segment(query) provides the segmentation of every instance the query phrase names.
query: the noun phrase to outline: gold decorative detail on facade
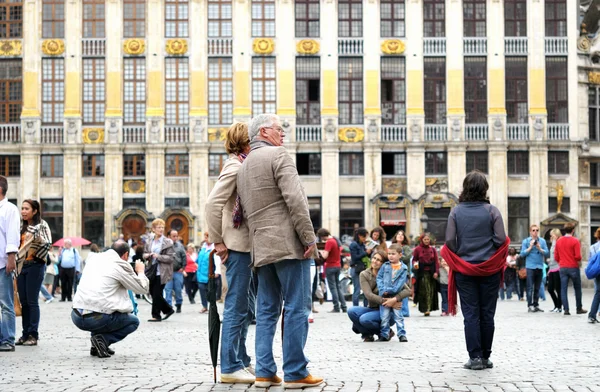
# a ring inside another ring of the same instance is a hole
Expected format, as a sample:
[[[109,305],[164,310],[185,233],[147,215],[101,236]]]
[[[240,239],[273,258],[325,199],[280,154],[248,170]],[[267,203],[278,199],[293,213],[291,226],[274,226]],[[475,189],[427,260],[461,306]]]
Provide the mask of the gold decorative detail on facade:
[[[104,129],[102,128],[85,128],[82,132],[83,143],[86,144],[99,144],[104,142]]]
[[[593,190],[595,191],[591,191],[590,196],[591,194],[591,200],[598,201],[600,201],[600,190]]]
[[[145,181],[141,180],[128,180],[123,182],[123,189],[124,193],[130,193],[134,194],[145,193]]]
[[[384,178],[383,181],[383,190],[382,190],[384,194],[394,194],[392,195],[402,194],[406,193],[406,179],[390,178]],[[389,200],[391,196],[388,196],[388,200]]]
[[[444,192],[448,192],[448,182],[447,178],[443,177],[442,178],[428,177],[426,180],[426,192],[431,194],[435,193]],[[434,202],[438,202],[436,199]]]
[[[297,52],[300,54],[308,55],[312,55],[318,53],[320,50],[320,44],[316,41],[312,39],[306,39],[299,41],[296,46]]]
[[[270,54],[274,51],[275,45],[274,40],[271,38],[256,38],[253,42],[253,51],[257,54]]]
[[[600,84],[600,72],[589,72],[588,75],[589,83],[594,84]]]
[[[65,49],[64,41],[59,39],[47,39],[49,40],[44,40],[42,44],[42,50],[44,54],[49,55],[55,56],[56,55],[60,55],[64,53]]]
[[[123,49],[126,54],[133,55],[139,55],[144,53],[145,51],[145,41],[142,39],[127,39],[123,44]],[[187,48],[187,43],[186,46]]]
[[[166,50],[168,54],[175,55],[182,55],[188,52],[188,44],[186,40],[184,39],[169,39],[166,43]]]
[[[589,38],[586,36],[580,36],[578,39],[577,44],[577,48],[582,52],[589,53],[590,48],[591,44]]]
[[[20,56],[22,53],[22,45],[21,41],[17,40],[8,40],[4,41],[0,41],[0,56]]]
[[[392,39],[390,40],[385,40],[381,45],[381,51],[386,54],[400,54],[404,53],[405,49],[405,45],[404,42],[398,39]]]
[[[437,178],[426,178],[426,186],[431,186],[437,182]]]
[[[212,142],[225,141],[225,139],[227,128],[209,128],[208,131],[208,138],[209,142]]]
[[[340,141],[351,143],[361,142],[364,138],[364,130],[360,128],[340,128],[338,134]]]

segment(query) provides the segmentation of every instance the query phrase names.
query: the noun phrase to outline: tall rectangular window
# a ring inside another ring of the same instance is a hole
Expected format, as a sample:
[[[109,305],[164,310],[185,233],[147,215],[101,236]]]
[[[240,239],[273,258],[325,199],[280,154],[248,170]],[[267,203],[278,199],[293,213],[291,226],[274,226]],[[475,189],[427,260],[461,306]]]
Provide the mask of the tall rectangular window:
[[[41,177],[63,177],[63,155],[41,155]]]
[[[528,98],[527,57],[505,57],[505,94],[507,117],[507,122],[522,124],[528,123]]]
[[[348,124],[361,124],[364,122],[363,103],[363,59],[360,57],[341,57],[338,64],[339,70],[338,92],[339,108],[339,124],[345,125]]]
[[[146,0],[124,0],[123,5],[123,34],[125,38],[141,38],[145,37],[146,25],[146,8],[145,10]]]
[[[381,100],[382,124],[406,124],[406,74],[405,61],[404,57],[381,57]]]
[[[314,124],[316,125],[321,124],[320,105],[320,57],[296,57],[296,125],[303,125]]]
[[[363,17],[362,0],[338,0],[338,37],[363,37],[363,28],[362,21]]]
[[[425,124],[446,124],[446,63],[444,57],[427,57],[423,59],[424,61],[424,92]]]
[[[83,124],[104,124],[105,104],[105,60],[101,58],[83,59]]]
[[[105,0],[83,0],[83,38],[105,38]]]
[[[483,124],[488,122],[487,115],[487,62],[485,57],[464,57],[464,86],[466,123],[478,123]]]
[[[123,176],[128,177],[141,177],[145,176],[145,154],[127,154],[123,156]]]
[[[380,7],[380,13],[381,17],[380,26],[380,30],[381,37],[405,37],[405,0],[381,0]]]
[[[600,162],[590,162],[590,186],[593,187],[600,187]]]
[[[275,17],[276,13],[274,0],[252,0],[251,10],[252,20],[252,37],[275,37]]]
[[[165,58],[166,66],[165,85],[166,125],[188,125],[189,109],[189,79],[188,58]]]
[[[545,6],[545,37],[563,37],[567,36],[567,0],[545,0],[544,4]]]
[[[42,7],[42,38],[64,38],[65,24],[65,0],[43,0]]]
[[[529,197],[508,197],[508,236],[517,244],[529,236]]]
[[[225,125],[229,126],[233,120],[233,83],[232,58],[208,58],[208,122],[212,125]]]
[[[43,218],[49,226],[51,232],[51,236],[53,241],[63,238],[63,199],[41,199],[41,205],[43,213]]]
[[[296,153],[296,164],[299,175],[321,175],[321,153]]]
[[[364,157],[363,153],[349,153],[343,152],[339,154],[339,175],[344,176],[360,176],[364,175]]]
[[[295,0],[295,35],[300,38],[307,37],[315,38],[320,36],[320,11],[319,0]]]
[[[0,60],[0,123],[20,123],[20,118],[22,106],[22,60],[18,59],[13,59],[9,60]]]
[[[7,177],[20,177],[20,155],[0,155],[0,175]]]
[[[507,151],[507,175],[529,175],[529,155],[528,151]]]
[[[589,139],[592,141],[600,141],[600,87],[589,85],[588,88],[588,99],[589,121]]]
[[[104,245],[104,199],[82,199],[82,229],[83,237],[103,248]]]
[[[445,37],[445,2],[437,0],[423,0],[423,29],[424,37]]]
[[[569,151],[548,151],[548,174],[562,174],[569,175]]]
[[[64,58],[42,58],[42,124],[57,124],[62,125],[63,121],[64,107]]]
[[[382,155],[382,175],[406,176],[407,172],[406,167],[406,153],[383,152]]]
[[[88,154],[82,156],[82,160],[83,174],[84,177],[103,177],[105,172],[105,156],[97,154],[98,155],[86,155]]]
[[[189,202],[189,198],[165,198],[165,208],[189,208],[190,203]]]
[[[339,204],[339,208],[340,238],[344,239],[344,235],[353,238],[355,227],[364,227],[364,199],[361,197],[340,197]]]
[[[463,29],[464,37],[486,37],[486,0],[463,0]]]
[[[425,175],[447,175],[447,152],[425,152]]]
[[[504,0],[505,28],[505,37],[527,37],[527,0]]]
[[[188,37],[189,23],[189,5],[188,0],[166,0],[165,7],[165,36],[169,38],[176,37]]]
[[[214,177],[219,176],[225,162],[228,158],[228,155],[223,153],[219,154],[220,153],[209,153],[209,175]]]
[[[252,111],[254,116],[264,113],[276,113],[276,64],[275,57],[252,57]]]
[[[567,57],[546,57],[546,93],[547,123],[568,123],[568,87],[567,64]]]
[[[23,0],[4,0],[0,2],[0,38],[22,38],[23,36],[22,26],[23,16]]]
[[[189,176],[189,154],[165,154],[165,174],[168,176]]]
[[[487,151],[467,151],[466,156],[466,172],[468,173],[474,170],[481,171],[483,173],[488,174],[488,155]]]
[[[223,38],[228,37],[232,37],[232,0],[208,0],[208,37],[218,37]]]
[[[124,97],[123,101],[124,109],[123,117],[124,124],[131,125],[136,124],[141,125],[145,123],[146,97],[146,73],[145,58],[125,58],[123,66],[124,68],[124,77],[123,90]]]

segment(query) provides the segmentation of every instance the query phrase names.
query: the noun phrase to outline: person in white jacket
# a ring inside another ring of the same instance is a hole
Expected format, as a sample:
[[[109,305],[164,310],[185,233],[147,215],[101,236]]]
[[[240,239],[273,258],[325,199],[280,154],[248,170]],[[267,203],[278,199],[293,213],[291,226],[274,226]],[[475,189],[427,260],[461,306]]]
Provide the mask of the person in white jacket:
[[[108,251],[88,256],[85,272],[82,276],[73,303],[73,308],[71,316],[73,323],[80,329],[91,333],[91,346],[90,355],[105,358],[115,354],[110,345],[122,340],[137,329],[139,325],[139,319],[133,313],[133,305],[128,294],[128,289],[137,294],[147,294],[149,287],[149,281],[144,272],[144,264],[138,261],[135,265],[135,272],[128,260],[130,247],[124,240],[117,240]]]

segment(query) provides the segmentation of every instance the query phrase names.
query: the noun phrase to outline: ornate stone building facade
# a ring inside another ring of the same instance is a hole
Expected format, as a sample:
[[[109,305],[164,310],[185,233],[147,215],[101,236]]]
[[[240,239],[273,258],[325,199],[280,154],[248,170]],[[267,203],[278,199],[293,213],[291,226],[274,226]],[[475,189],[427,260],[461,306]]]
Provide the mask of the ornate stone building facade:
[[[402,227],[413,236],[426,229],[443,238],[447,214],[456,203],[465,174],[474,168],[486,172],[490,180],[490,199],[501,211],[514,241],[525,238],[530,223],[542,223],[545,232],[568,221],[577,221],[584,244],[590,244],[590,232],[600,225],[600,167],[600,126],[588,123],[600,109],[598,80],[588,55],[578,50],[578,2],[570,0],[8,0],[0,4],[0,57],[0,173],[9,176],[12,199],[40,198],[55,235],[82,235],[106,245],[121,232],[138,237],[155,217],[164,217],[169,225],[182,230],[186,241],[201,242],[206,199],[224,161],[223,134],[232,121],[246,121],[254,114],[271,111],[280,115],[286,132],[286,146],[295,158],[309,198],[315,227],[327,227],[336,235],[350,234],[355,225],[383,225],[389,235]]]

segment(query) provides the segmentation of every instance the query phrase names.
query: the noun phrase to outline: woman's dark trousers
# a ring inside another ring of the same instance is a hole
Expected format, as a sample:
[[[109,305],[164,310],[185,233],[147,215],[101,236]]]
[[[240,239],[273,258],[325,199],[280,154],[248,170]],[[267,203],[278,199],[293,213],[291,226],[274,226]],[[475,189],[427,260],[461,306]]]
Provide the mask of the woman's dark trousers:
[[[173,312],[172,306],[169,306],[163,296],[163,293],[165,285],[160,283],[160,276],[156,276],[150,284],[150,293],[152,297],[152,318],[160,320],[161,318],[161,312],[167,314]]]
[[[500,273],[485,277],[468,276],[457,272],[455,274],[456,284],[460,297],[461,308],[464,318],[464,324],[466,343],[470,358],[481,358],[488,359],[492,351],[492,346],[495,328],[494,319],[497,302],[497,295],[500,284]]]
[[[184,279],[184,283],[186,292],[188,296],[190,303],[195,303],[194,299],[196,294],[198,291],[198,284],[196,276],[196,272],[191,273],[189,271]]]
[[[45,274],[45,264],[39,263],[31,263],[23,266],[22,270],[17,280],[17,286],[20,300],[22,307],[22,325],[23,329],[22,336],[23,340],[32,337],[38,340],[38,330],[40,319],[39,296],[40,290]]]
[[[562,309],[561,290],[561,283],[560,274],[559,270],[554,272],[550,272],[547,277],[548,290],[554,303],[554,307],[558,309]]]
[[[72,302],[72,293],[75,276],[75,268],[61,268],[60,272],[61,290],[61,300],[63,301],[67,300]]]
[[[520,278],[517,279],[519,288],[518,286],[519,291],[518,292],[519,300],[525,299],[527,298],[526,295],[527,279],[518,279]]]

